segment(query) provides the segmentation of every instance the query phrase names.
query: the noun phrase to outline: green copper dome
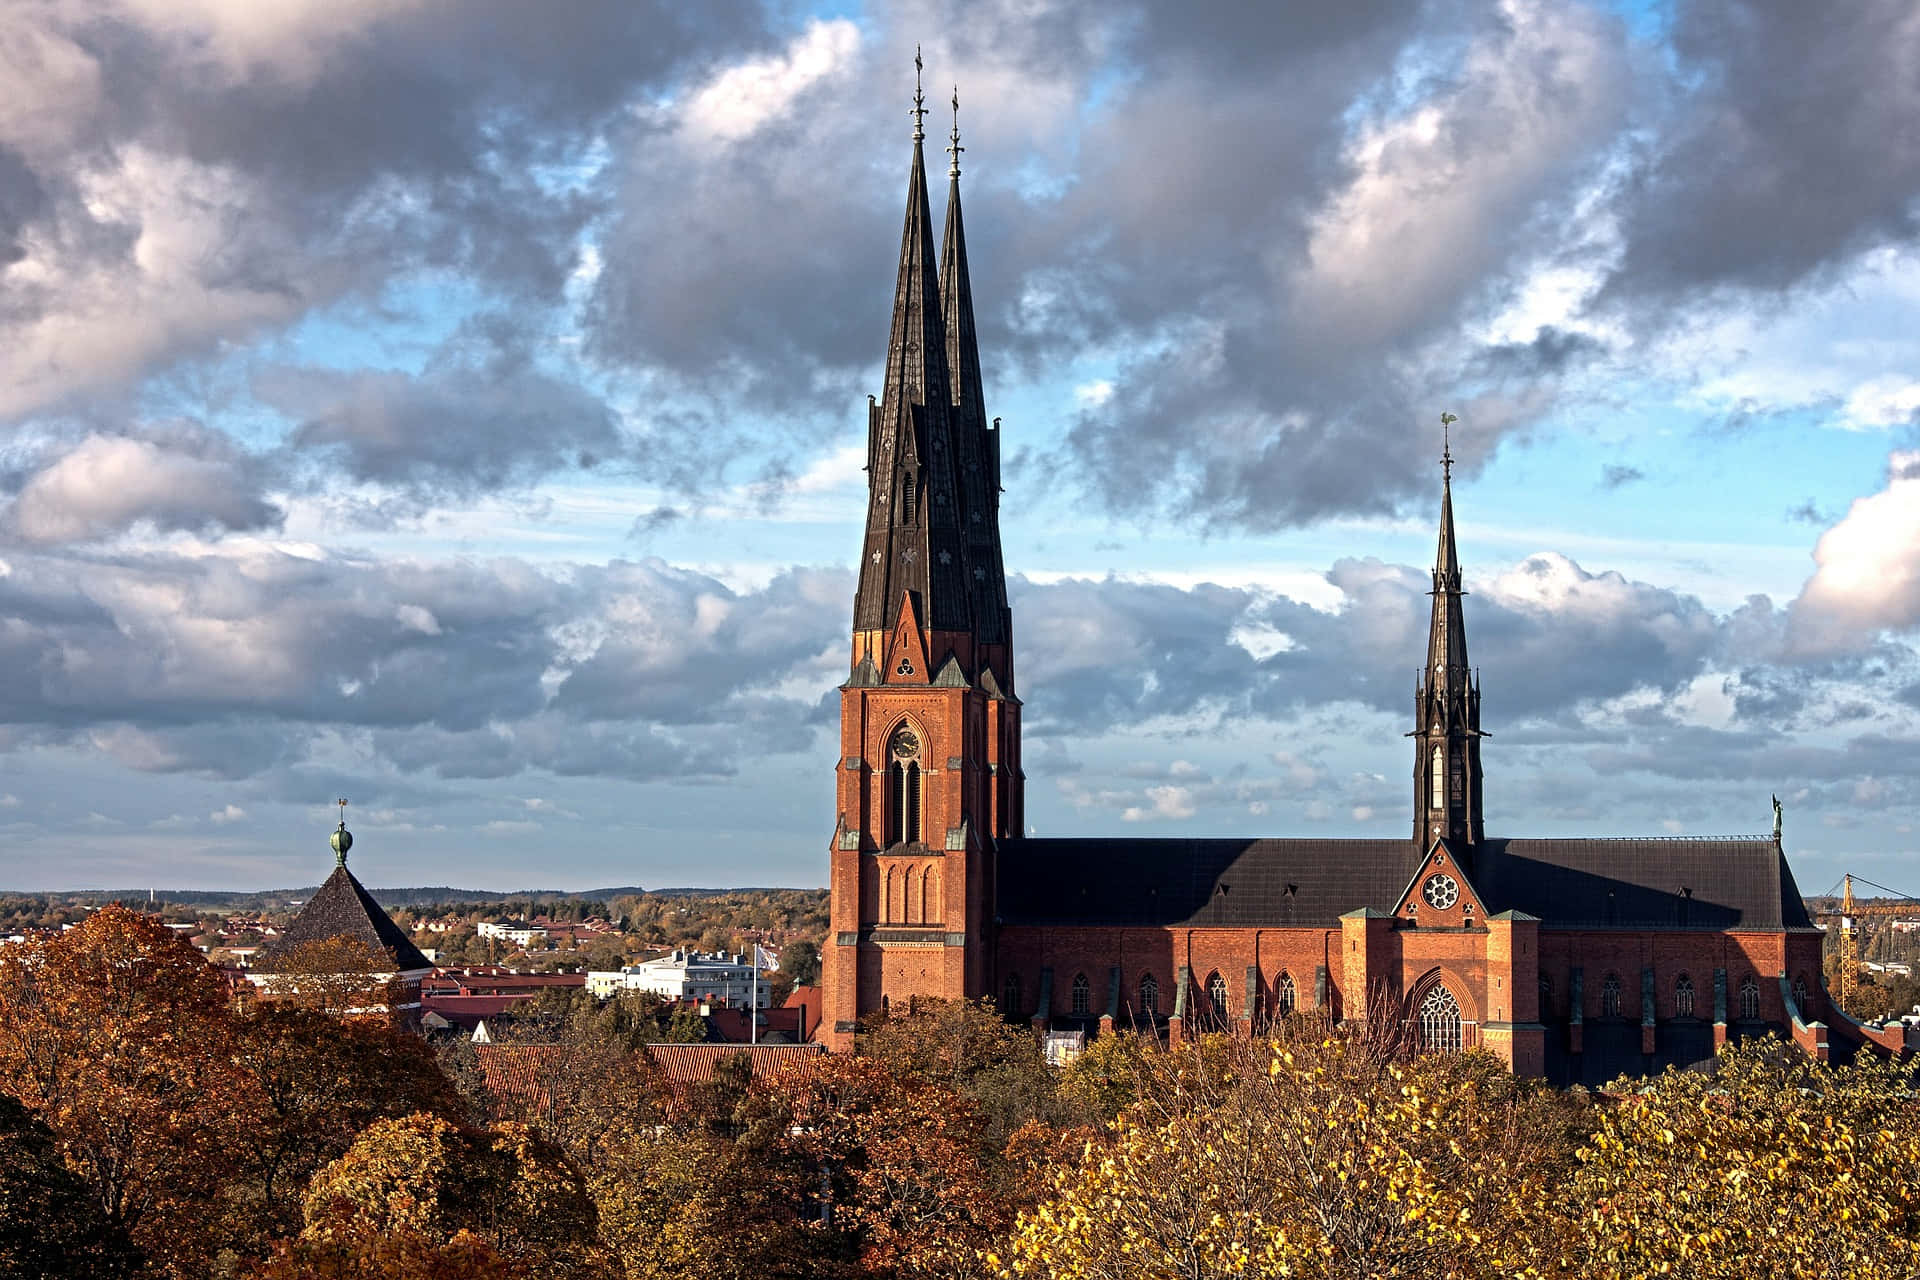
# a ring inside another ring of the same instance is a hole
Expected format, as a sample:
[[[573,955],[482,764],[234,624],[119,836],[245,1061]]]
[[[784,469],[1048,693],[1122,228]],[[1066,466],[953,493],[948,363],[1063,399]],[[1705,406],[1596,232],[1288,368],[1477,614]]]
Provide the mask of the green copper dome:
[[[329,842],[336,854],[336,865],[345,866],[346,857],[353,844],[353,838],[343,821],[332,835]]]

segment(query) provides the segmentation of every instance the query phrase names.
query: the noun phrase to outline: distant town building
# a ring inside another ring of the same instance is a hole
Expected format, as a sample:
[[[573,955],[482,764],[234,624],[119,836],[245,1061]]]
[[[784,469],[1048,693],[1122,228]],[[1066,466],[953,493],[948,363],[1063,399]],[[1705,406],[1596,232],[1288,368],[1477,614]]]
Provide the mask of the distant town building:
[[[498,939],[522,948],[530,947],[536,942],[544,942],[548,935],[548,929],[542,925],[522,920],[508,920],[499,922],[483,921],[476,924],[476,935],[483,939]]]
[[[609,971],[591,971],[586,976],[587,991],[603,998],[625,991],[644,991],[677,1001],[687,1000],[720,1003],[733,1007],[771,1008],[771,985],[763,979],[756,984],[754,966],[745,954],[707,953],[677,949],[666,956]]]

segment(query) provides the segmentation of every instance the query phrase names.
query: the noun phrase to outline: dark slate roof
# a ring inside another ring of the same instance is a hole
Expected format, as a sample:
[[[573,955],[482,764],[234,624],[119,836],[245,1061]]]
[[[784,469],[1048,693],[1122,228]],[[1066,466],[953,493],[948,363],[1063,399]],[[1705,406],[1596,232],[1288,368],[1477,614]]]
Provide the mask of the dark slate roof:
[[[261,972],[274,972],[275,957],[296,946],[347,936],[391,957],[398,971],[432,968],[431,964],[343,864],[328,877],[285,930],[260,956],[254,967]]]
[[[1770,837],[1489,839],[1476,851],[1471,878],[1490,910],[1518,909],[1540,917],[1545,928],[1606,927],[1637,928],[1812,928],[1786,859]]]
[[[1337,927],[1341,915],[1364,908],[1392,909],[1413,875],[1421,851],[1405,839],[1007,839],[999,843],[997,915],[1008,925]],[[1543,928],[1750,928],[1812,927],[1785,858],[1767,837],[1492,840],[1475,849],[1468,874],[1489,912],[1519,911],[1539,918]]]
[[[1409,839],[1070,839],[1015,839],[999,842],[997,914],[1005,924],[1048,924],[1337,927],[1341,914],[1362,906],[1393,907],[1413,873],[1418,851]]]

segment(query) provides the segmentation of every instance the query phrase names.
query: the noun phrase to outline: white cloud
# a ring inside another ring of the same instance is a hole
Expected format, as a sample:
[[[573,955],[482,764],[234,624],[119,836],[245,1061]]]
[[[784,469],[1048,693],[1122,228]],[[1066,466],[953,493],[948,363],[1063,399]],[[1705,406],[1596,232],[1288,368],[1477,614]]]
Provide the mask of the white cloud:
[[[210,820],[217,825],[224,825],[245,819],[248,815],[245,809],[228,802],[223,808],[213,811],[209,816]]]
[[[1790,609],[1790,639],[1800,651],[1813,653],[1857,647],[1881,629],[1910,627],[1920,621],[1920,451],[1897,451],[1890,455],[1887,486],[1880,492],[1855,500],[1846,515],[1820,538],[1813,553],[1817,568]]]
[[[1842,413],[1841,424],[1860,429],[1880,429],[1904,425],[1920,418],[1920,381],[1903,375],[1885,375],[1862,384],[1849,395]]]
[[[1154,820],[1184,820],[1194,816],[1196,809],[1193,793],[1188,787],[1168,785],[1148,788],[1146,793],[1150,806],[1128,806],[1121,813],[1122,821],[1135,822]]]
[[[796,97],[818,82],[844,72],[862,47],[860,29],[846,18],[827,21],[813,20],[782,54],[740,63],[722,70],[688,97],[683,117],[687,130],[700,142],[735,142],[748,138],[769,122],[789,112]]]
[[[244,461],[224,440],[206,433],[183,433],[179,438],[158,440],[94,434],[28,479],[10,510],[10,522],[21,536],[32,542],[49,543],[90,539],[120,532],[143,520],[166,530],[204,527],[253,528],[269,522],[277,513],[262,500],[244,472]]]

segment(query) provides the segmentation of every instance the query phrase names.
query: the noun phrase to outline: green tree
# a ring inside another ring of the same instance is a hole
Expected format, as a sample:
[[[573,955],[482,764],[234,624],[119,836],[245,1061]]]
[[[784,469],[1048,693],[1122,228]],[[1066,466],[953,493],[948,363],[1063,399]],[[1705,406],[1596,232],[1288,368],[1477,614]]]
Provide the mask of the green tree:
[[[820,973],[820,951],[817,943],[805,939],[788,944],[780,950],[780,972],[790,976],[796,986],[812,985],[818,981]]]

